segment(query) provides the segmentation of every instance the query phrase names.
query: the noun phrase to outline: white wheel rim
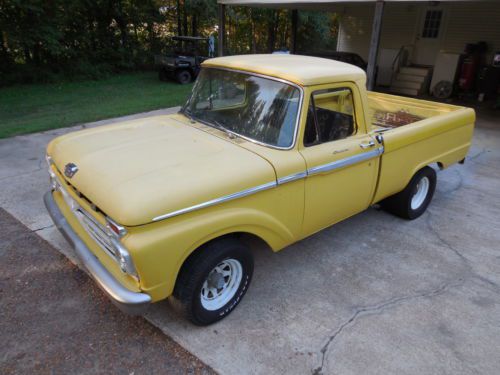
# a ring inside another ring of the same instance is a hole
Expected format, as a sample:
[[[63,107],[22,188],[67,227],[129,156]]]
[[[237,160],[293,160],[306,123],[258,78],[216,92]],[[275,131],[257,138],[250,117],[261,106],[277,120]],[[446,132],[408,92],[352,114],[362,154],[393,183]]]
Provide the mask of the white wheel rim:
[[[416,191],[411,200],[411,208],[414,210],[418,209],[423,203],[424,202],[429,190],[430,182],[428,178],[429,177],[424,177],[418,182],[417,186]]]
[[[241,283],[243,274],[243,269],[241,264],[238,260],[232,259],[226,259],[213,268],[210,272],[203,284],[200,295],[202,306],[207,310],[213,311],[224,307],[235,295]]]

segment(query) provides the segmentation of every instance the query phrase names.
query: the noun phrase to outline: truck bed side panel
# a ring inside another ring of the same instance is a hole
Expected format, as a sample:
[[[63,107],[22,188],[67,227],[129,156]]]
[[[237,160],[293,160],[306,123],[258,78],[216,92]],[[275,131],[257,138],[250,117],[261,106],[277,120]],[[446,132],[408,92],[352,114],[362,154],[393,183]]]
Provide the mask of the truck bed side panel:
[[[385,151],[381,158],[381,163],[378,187],[373,202],[377,202],[404,189],[416,172],[427,165],[438,162],[444,168],[465,158],[471,145],[475,116],[473,109],[463,108],[452,112],[423,120],[413,124],[393,129],[383,133]]]

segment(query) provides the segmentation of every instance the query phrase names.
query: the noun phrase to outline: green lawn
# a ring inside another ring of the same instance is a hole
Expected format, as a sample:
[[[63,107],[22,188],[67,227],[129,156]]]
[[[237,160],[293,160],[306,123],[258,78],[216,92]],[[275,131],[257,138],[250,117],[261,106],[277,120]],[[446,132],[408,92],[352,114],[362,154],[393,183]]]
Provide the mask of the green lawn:
[[[162,108],[166,108],[183,104],[191,89],[192,85],[181,85],[174,82],[162,82],[158,80],[156,73],[152,72],[143,73],[125,74],[98,81],[68,82],[53,84],[22,85],[0,88],[0,138],[57,128],[114,117]]]

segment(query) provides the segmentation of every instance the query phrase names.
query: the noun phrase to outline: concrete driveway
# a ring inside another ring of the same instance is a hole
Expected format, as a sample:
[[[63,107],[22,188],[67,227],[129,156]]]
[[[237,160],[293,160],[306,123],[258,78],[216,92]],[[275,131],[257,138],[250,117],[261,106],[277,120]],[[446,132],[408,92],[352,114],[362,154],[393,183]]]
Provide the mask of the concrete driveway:
[[[438,174],[437,191],[427,213],[415,221],[405,221],[375,209],[371,209],[275,254],[264,249],[256,249],[256,267],[253,282],[244,300],[234,313],[218,324],[204,328],[194,327],[178,316],[168,302],[155,305],[146,316],[148,320],[214,369],[225,374],[362,374],[499,374],[500,363],[500,122],[493,117],[479,116],[472,149],[465,165],[452,167]],[[71,249],[53,226],[43,206],[42,197],[48,186],[43,147],[54,136],[78,129],[71,128],[0,140],[0,206],[67,255]]]

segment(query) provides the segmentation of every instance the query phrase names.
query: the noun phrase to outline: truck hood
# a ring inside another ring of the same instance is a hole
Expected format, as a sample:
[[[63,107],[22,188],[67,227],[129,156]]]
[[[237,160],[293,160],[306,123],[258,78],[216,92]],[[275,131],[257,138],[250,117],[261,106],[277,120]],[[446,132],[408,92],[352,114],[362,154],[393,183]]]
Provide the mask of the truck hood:
[[[48,147],[48,153],[61,173],[68,163],[75,163],[79,170],[68,181],[103,212],[122,225],[131,226],[144,224],[159,216],[260,185],[276,181],[274,169],[267,160],[221,136],[215,135],[216,130],[209,128],[212,132],[202,130],[202,125],[189,125],[180,114],[132,121],[71,133],[53,140]]]

